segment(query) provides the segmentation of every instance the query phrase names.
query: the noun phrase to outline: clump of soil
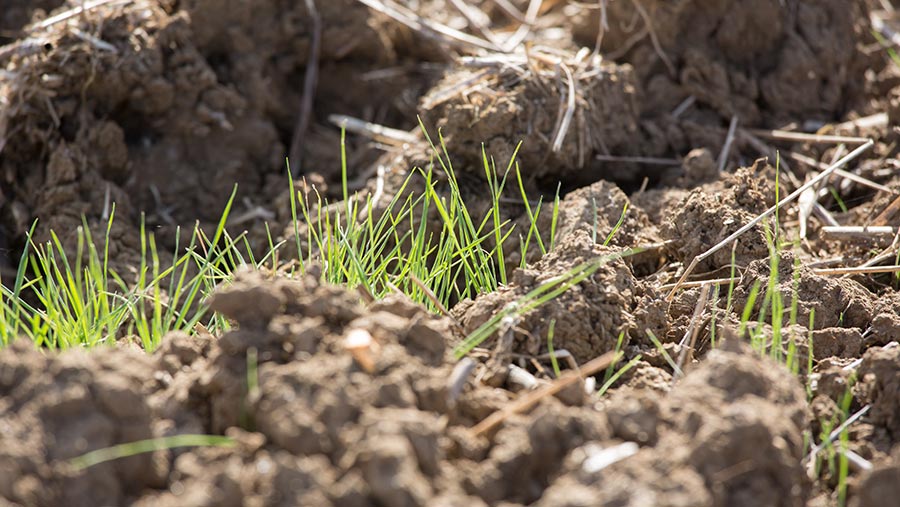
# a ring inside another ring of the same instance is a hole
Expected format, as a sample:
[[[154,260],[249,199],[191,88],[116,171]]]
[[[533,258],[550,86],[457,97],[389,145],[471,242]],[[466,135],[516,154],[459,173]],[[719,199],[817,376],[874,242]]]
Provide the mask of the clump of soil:
[[[796,297],[796,322],[809,327],[810,315],[814,310],[813,326],[817,329],[840,327],[867,330],[875,314],[871,293],[853,279],[821,276],[814,273],[809,269],[795,262],[795,258],[790,252],[784,252],[779,256],[774,288],[780,295],[783,301],[792,304]],[[740,283],[735,287],[734,296],[735,307],[743,310],[748,301],[754,283],[758,285],[760,291],[765,292],[769,286],[771,269],[771,261],[766,259],[752,262],[747,268]],[[758,298],[754,310],[754,315],[759,311],[762,298]],[[786,312],[784,325],[788,324],[789,312]]]
[[[900,347],[895,346],[889,349],[877,348],[871,349],[865,353],[859,372],[865,394],[865,401],[872,404],[872,423],[886,430],[894,444],[900,441]]]
[[[615,184],[605,180],[600,181],[568,193],[560,203],[558,216],[557,237],[563,238],[579,230],[589,232],[596,243],[604,243],[609,238],[608,245],[623,247],[628,247],[658,242],[659,236],[655,226],[641,208],[634,206],[626,194]]]
[[[634,324],[631,312],[635,299],[635,281],[629,265],[618,257],[618,250],[596,244],[587,230],[577,230],[567,236],[561,238],[557,246],[532,267],[514,271],[509,285],[494,292],[481,295],[473,301],[463,301],[451,311],[467,333],[471,333],[497,312],[518,300],[535,288],[565,274],[584,263],[606,256],[611,259],[591,276],[558,297],[525,314],[508,329],[503,329],[500,333],[513,333],[512,350],[501,351],[532,355],[546,352],[550,321],[555,319],[554,348],[568,350],[580,364],[615,348],[620,334],[628,334]],[[484,344],[490,348],[493,341]]]
[[[634,442],[641,433],[650,445],[642,448],[633,456],[600,471],[591,471],[581,449],[570,454],[568,473],[551,486],[537,506],[575,506],[590,498],[602,499],[603,505],[804,505],[809,487],[800,461],[803,451],[802,431],[806,424],[805,392],[787,372],[754,356],[747,347],[733,342],[709,354],[703,364],[688,374],[664,399],[650,393],[629,391],[622,398],[612,397],[607,415],[615,437]],[[642,397],[641,404],[635,405],[634,396]],[[634,404],[639,410],[627,409]]]
[[[769,186],[767,175],[772,169],[762,163],[748,168],[742,168],[733,174],[725,174],[721,180],[695,188],[679,201],[671,201],[661,228],[661,235],[664,240],[671,240],[676,259],[686,264],[726,238],[774,204],[775,191]],[[764,229],[761,223],[740,237],[734,250],[734,263],[738,266],[746,266],[752,261],[768,257],[768,248]],[[698,272],[715,270],[732,264],[732,248],[726,247],[706,259],[697,266]]]
[[[494,158],[501,169],[507,165],[521,140],[529,140],[520,146],[516,157],[527,179],[552,184],[561,180],[571,189],[603,178],[616,181],[639,182],[635,169],[612,172],[594,158],[597,153],[622,155],[636,152],[637,117],[638,111],[632,73],[630,67],[592,61],[573,64],[571,74],[564,80],[529,71],[526,64],[502,62],[485,69],[460,68],[450,72],[422,98],[421,111],[426,124],[442,129],[454,156],[464,162],[466,170],[479,174],[483,173],[482,150]],[[563,123],[568,110],[572,110],[569,122]],[[572,92],[576,93],[570,109],[568,101]]]
[[[733,342],[719,348],[664,397],[655,390],[632,389],[614,394],[603,411],[593,406],[565,405],[551,396],[526,415],[512,415],[487,437],[474,434],[467,428],[510,402],[514,394],[470,381],[456,398],[450,395],[452,324],[398,297],[363,307],[344,289],[320,284],[314,275],[293,281],[244,272],[231,287],[217,293],[211,303],[239,325],[217,340],[173,334],[152,357],[130,349],[102,349],[90,355],[75,351],[46,356],[23,342],[0,351],[2,445],[0,498],[26,505],[82,505],[85,498],[112,504],[157,505],[271,503],[330,505],[496,505],[506,502],[547,506],[575,505],[572,499],[587,494],[636,506],[649,498],[677,505],[757,505],[760,497],[773,505],[801,505],[809,490],[799,459],[802,452],[801,430],[806,423],[805,393],[792,375]],[[235,446],[157,451],[76,471],[66,460],[99,447],[138,439],[192,432],[224,434],[233,438]],[[624,441],[640,444],[637,454],[600,470],[587,458]],[[363,330],[373,337],[369,367],[345,348],[345,339],[353,330]],[[872,391],[876,399],[891,388],[879,383]]]
[[[64,243],[70,245],[84,215],[92,227],[102,231],[114,203],[117,216],[132,226],[146,210],[148,226],[163,226],[157,232],[167,247],[174,237],[174,226],[217,222],[235,183],[240,190],[233,216],[263,207],[264,213],[240,219],[241,226],[252,228],[262,218],[274,218],[274,210],[266,209],[266,201],[280,194],[287,180],[284,160],[292,145],[314,30],[313,18],[302,3],[288,8],[275,1],[236,5],[212,0],[100,6],[32,33],[30,42],[18,41],[4,57],[5,70],[0,81],[0,165],[2,172],[2,224],[17,244],[33,219],[39,217],[37,239],[46,239],[50,230],[65,234]],[[414,116],[414,101],[397,92],[427,86],[429,78],[408,73],[360,82],[352,90],[337,84],[372,67],[396,62],[412,37],[395,23],[373,16],[359,1],[324,2],[318,13],[322,25],[317,102],[310,116],[309,140],[322,136],[317,123],[333,113],[348,113],[389,123]],[[339,170],[340,148],[333,130],[327,142],[301,142],[297,158],[304,160],[303,171],[330,175]],[[138,229],[130,226],[114,247],[129,251]],[[422,58],[429,45],[411,45]],[[380,107],[363,114],[363,105],[374,103]]]
[[[153,437],[155,420],[145,395],[155,373],[153,361],[143,351],[122,349],[97,350],[93,352],[73,351],[48,358],[29,342],[22,340],[0,351],[0,452],[0,498],[21,505],[119,505],[123,496],[137,494],[145,489],[165,486],[169,466],[161,454],[144,454],[92,467],[82,472],[73,471],[66,462],[89,451]]]
[[[797,0],[766,0],[751,2],[732,0],[666,2],[658,0],[645,0],[640,2],[622,1],[608,2],[608,27],[603,36],[602,48],[612,54],[625,52],[622,59],[633,64],[647,100],[643,102],[643,112],[655,115],[671,112],[687,96],[694,96],[699,104],[727,120],[736,114],[744,125],[771,124],[793,119],[832,121],[859,103],[864,89],[863,75],[868,61],[860,42],[868,39],[869,22],[865,2]],[[593,45],[600,26],[600,10],[586,11],[577,23],[576,40],[582,44]]]

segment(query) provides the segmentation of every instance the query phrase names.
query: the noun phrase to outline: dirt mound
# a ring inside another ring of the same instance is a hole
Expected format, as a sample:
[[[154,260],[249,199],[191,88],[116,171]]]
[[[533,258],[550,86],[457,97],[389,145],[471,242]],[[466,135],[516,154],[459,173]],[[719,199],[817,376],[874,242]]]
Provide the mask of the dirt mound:
[[[711,110],[726,120],[737,114],[743,125],[770,124],[797,118],[830,121],[841,115],[862,98],[864,83],[853,76],[861,76],[868,63],[859,41],[866,40],[869,23],[865,2],[798,0],[763,0],[751,2],[732,0],[666,2],[659,0],[645,0],[640,2],[624,1],[609,2],[608,27],[603,36],[602,49],[633,64],[647,100],[642,103],[645,114],[670,113],[681,101],[692,95],[704,109]],[[600,25],[600,10],[586,11],[576,29],[576,41],[586,45],[594,44]]]
[[[874,316],[872,294],[857,282],[851,279],[821,276],[814,273],[809,269],[795,263],[795,257],[788,252],[782,252],[778,260],[778,269],[775,290],[779,292],[783,301],[793,301],[796,295],[797,313],[796,322],[807,326],[810,321],[810,313],[814,310],[813,324],[816,329],[835,328],[855,328],[867,331]],[[741,281],[735,288],[734,297],[735,307],[743,310],[749,299],[750,293],[755,283],[763,293],[769,285],[771,262],[767,259],[752,262],[748,267]],[[757,299],[754,309],[754,315],[759,311],[761,302]]]
[[[145,454],[124,459],[115,463],[104,463],[80,473],[73,470],[65,462],[89,451],[153,437],[155,421],[145,396],[147,385],[153,382],[154,364],[146,354],[137,350],[101,350],[91,353],[74,351],[49,358],[25,341],[21,341],[0,352],[0,427],[0,498],[23,505],[118,505],[124,495],[137,494],[145,488],[163,487],[166,483],[167,463],[155,454]]]
[[[466,377],[457,392],[451,348],[459,338],[450,319],[433,316],[399,296],[363,307],[353,293],[320,283],[315,272],[299,280],[271,279],[259,273],[243,272],[229,288],[217,292],[210,304],[237,325],[220,338],[171,334],[152,356],[121,348],[45,355],[22,341],[0,352],[0,471],[0,498],[23,505],[83,505],[86,498],[114,505],[240,505],[244,502],[331,505],[588,505],[804,505],[811,492],[803,465],[803,430],[809,426],[805,392],[792,374],[735,340],[726,340],[670,389],[671,377],[644,363],[602,403],[584,404],[584,397],[543,398],[528,414],[513,414],[487,435],[473,433],[471,426],[510,404],[518,395]],[[857,391],[862,401],[873,404],[871,425],[896,439],[896,349],[867,353],[860,370],[865,388]],[[135,440],[189,433],[225,434],[233,438],[234,446],[162,450],[77,470],[67,461],[89,451]],[[627,324],[627,314],[602,314],[600,306],[582,311],[585,295],[604,287],[622,297],[629,291],[627,266],[615,260],[562,299],[554,316],[595,313],[610,329]],[[545,261],[560,265],[606,252],[582,232],[567,240],[569,257],[551,254]],[[582,355],[573,332],[600,334],[559,320],[556,343]],[[871,488],[881,488],[892,467],[860,476]],[[511,290],[523,290],[523,279],[539,276],[524,270]],[[539,327],[536,315],[525,315],[523,326]]]
[[[451,71],[421,99],[421,112],[426,124],[442,129],[454,156],[461,160],[464,169],[477,175],[483,173],[482,150],[494,158],[501,169],[505,167],[521,141],[528,139],[519,149],[517,158],[526,177],[551,187],[561,180],[569,189],[591,183],[602,177],[611,181],[640,182],[635,165],[616,171],[595,160],[595,155],[640,153],[636,143],[638,106],[630,67],[595,61],[596,57],[581,57],[563,52],[567,56],[547,55],[532,62],[508,61],[487,62],[488,68],[479,66]],[[555,62],[564,68],[567,74],[554,76],[552,71],[529,70],[530,65],[547,66]]]
[[[5,176],[2,182],[3,226],[17,242],[35,217],[41,218],[37,238],[45,239],[49,230],[73,234],[83,215],[99,230],[115,202],[117,215],[132,226],[146,210],[148,226],[163,226],[157,232],[165,241],[174,238],[174,225],[216,222],[235,183],[240,190],[234,215],[239,217],[281,194],[286,181],[285,157],[292,147],[316,25],[303,4],[287,7],[276,1],[249,3],[211,1],[145,2],[96,7],[83,14],[33,30],[30,41],[18,40],[2,58],[6,68],[0,79],[0,165]],[[396,77],[362,80],[352,91],[338,85],[353,75],[394,62],[411,36],[396,24],[374,16],[357,1],[325,2],[318,13],[321,27],[319,94],[305,134],[322,142],[300,142],[297,159],[305,161],[303,171],[331,175],[340,169],[337,130],[314,126],[333,113],[351,113],[389,123],[414,117],[414,102],[401,91],[428,85],[428,78],[399,72]],[[239,221],[240,225],[251,228],[262,218],[274,219],[274,209]],[[128,251],[135,242],[133,236],[113,245]],[[124,229],[121,234],[135,236],[134,226]],[[374,100],[380,108],[362,112]],[[428,45],[411,46],[423,54]]]
[[[721,180],[695,188],[680,201],[668,201],[672,206],[660,215],[665,216],[661,229],[662,238],[673,242],[671,248],[676,259],[686,264],[720,242],[774,204],[774,192],[769,185],[768,176],[773,168],[758,163],[752,167],[739,169],[735,174],[724,174]],[[761,224],[739,237],[734,253],[734,263],[739,266],[747,266],[751,261],[768,257],[768,249],[765,233]],[[709,271],[732,265],[732,248],[724,248],[698,265],[698,270]]]
[[[343,290],[319,284],[313,276],[300,281],[264,280],[260,275],[243,274],[229,290],[219,292],[211,303],[241,325],[217,341],[171,335],[153,356],[120,349],[46,356],[21,343],[0,352],[4,430],[0,495],[10,501],[34,505],[79,505],[89,498],[112,505],[132,500],[138,505],[240,505],[239,497],[255,502],[330,505],[495,505],[502,502],[572,505],[568,492],[573,486],[610,499],[670,498],[672,505],[756,505],[760,494],[774,505],[795,505],[807,492],[799,457],[805,415],[804,392],[788,373],[761,360],[742,347],[722,347],[663,398],[651,391],[629,390],[613,397],[605,413],[588,406],[566,406],[551,396],[526,415],[512,415],[489,439],[465,429],[509,402],[513,394],[470,382],[456,399],[449,393],[451,324],[401,299],[386,300],[365,309]],[[188,432],[209,432],[232,436],[235,447],[163,450],[75,471],[65,461],[95,448],[139,439]],[[645,445],[636,455],[601,471],[590,457],[625,440]],[[369,332],[375,342],[366,349],[372,364],[345,349],[353,330]]]
[[[509,285],[491,293],[481,295],[473,301],[463,301],[451,311],[461,323],[466,334],[474,331],[497,312],[518,300],[540,285],[563,275],[584,263],[606,256],[612,259],[590,277],[558,297],[524,315],[508,329],[501,330],[513,334],[512,349],[503,351],[536,356],[547,351],[547,338],[551,319],[555,321],[554,348],[568,350],[580,364],[615,348],[620,333],[628,334],[635,324],[630,311],[634,307],[635,281],[629,266],[621,259],[615,260],[618,250],[596,244],[587,230],[577,230],[568,236],[561,238],[557,246],[533,266],[515,271]],[[495,341],[491,340],[484,345],[490,348]]]
[[[663,399],[649,393],[628,391],[620,398],[613,397],[607,414],[615,437],[628,441],[638,441],[634,429],[643,427],[643,435],[659,434],[632,457],[595,472],[583,455],[597,454],[597,449],[578,449],[568,458],[569,472],[551,486],[537,506],[612,505],[744,505],[804,505],[808,489],[803,468],[799,464],[803,449],[801,433],[806,423],[805,395],[800,385],[785,371],[754,357],[747,347],[732,343],[710,354],[702,365],[688,375]],[[643,397],[644,409],[629,411],[635,396]]]
[[[265,280],[260,275],[244,274],[227,290],[218,293],[210,303],[241,325],[216,341],[171,334],[152,357],[128,350],[107,350],[96,354],[68,353],[47,357],[23,343],[0,351],[3,404],[4,445],[0,466],[9,482],[0,482],[1,497],[29,505],[79,505],[86,497],[116,505],[137,500],[139,505],[240,504],[239,497],[268,504],[279,502],[324,505],[351,505],[373,502],[389,505],[457,505],[536,500],[558,471],[558,462],[579,444],[608,437],[600,414],[588,407],[566,407],[551,397],[530,415],[513,417],[489,440],[469,433],[468,427],[507,403],[512,393],[470,384],[461,393],[450,396],[449,320],[434,317],[403,299],[388,299],[364,309],[348,291],[319,284],[312,275],[301,281]],[[183,433],[228,434],[236,440],[236,447],[162,451],[75,472],[65,461],[94,449],[122,442]],[[347,350],[347,340],[355,331],[371,335],[370,364]],[[529,487],[517,486],[526,477]]]

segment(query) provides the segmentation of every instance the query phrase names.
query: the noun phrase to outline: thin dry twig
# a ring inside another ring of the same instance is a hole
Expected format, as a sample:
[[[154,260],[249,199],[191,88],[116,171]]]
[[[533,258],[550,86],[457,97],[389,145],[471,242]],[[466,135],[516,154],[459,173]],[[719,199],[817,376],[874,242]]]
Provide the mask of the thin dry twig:
[[[896,191],[888,187],[875,182],[849,171],[839,169],[835,171],[835,175],[858,183],[864,186],[889,193],[896,193]],[[822,170],[827,169],[828,165],[822,162],[801,154],[789,151],[787,155],[791,158],[800,162],[808,166]]]
[[[667,68],[671,76],[677,75],[676,69],[663,50],[656,33],[652,25],[652,20],[649,14],[639,0],[631,0],[635,8],[638,12],[647,27],[650,38],[655,51]]]
[[[824,276],[843,275],[893,273],[900,273],[900,265],[892,265],[890,266],[849,267],[845,268],[824,268],[812,270],[815,274]]]
[[[698,323],[708,301],[710,288],[713,284],[705,283],[701,285],[700,294],[688,327],[680,343],[681,350],[677,362],[677,367],[674,371],[672,381],[673,385],[684,373],[683,367],[686,362],[691,360],[699,331]],[[685,347],[689,340],[689,345]]]
[[[484,37],[484,39],[494,46],[496,51],[502,51],[501,46],[504,43],[494,34],[489,25],[490,19],[485,13],[479,10],[474,6],[468,5],[461,0],[449,0],[450,4],[464,17],[472,28]]]
[[[779,130],[751,129],[747,130],[754,135],[765,139],[822,144],[866,144],[871,139],[864,137],[843,136],[835,135],[828,135],[812,134]]]
[[[864,237],[883,236],[887,235],[892,236],[897,233],[898,228],[890,226],[824,226],[820,229],[825,235],[846,236]]]
[[[802,192],[828,177],[838,168],[853,160],[874,145],[874,141],[869,140],[865,144],[861,145],[828,168],[783,199],[717,244],[712,247],[705,252],[695,257],[686,269],[670,293],[667,297],[668,302],[672,300],[677,290],[699,263],[715,253],[751,229],[756,225],[782,207],[796,199]]]
[[[801,185],[799,178],[795,175],[790,166],[779,154],[780,152],[773,147],[765,143],[748,131],[744,129],[739,129],[739,133],[742,139],[754,148],[771,159],[779,161],[780,169],[784,171],[791,183],[795,188]]]
[[[571,385],[608,367],[618,357],[619,353],[611,351],[584,364],[579,371],[569,371],[548,385],[526,394],[500,410],[496,411],[468,430],[474,436],[481,436],[504,422],[509,416],[529,410],[544,398],[554,395]]]
[[[426,37],[432,38],[458,48],[477,49],[492,51],[498,51],[496,47],[488,41],[465,33],[432,20],[424,18],[413,11],[390,0],[356,0],[361,3],[389,17]]]
[[[567,87],[566,108],[557,131],[554,135],[554,140],[552,146],[552,152],[559,152],[562,148],[563,143],[567,134],[576,110],[576,95],[575,80],[569,68],[564,64],[559,64],[565,74],[568,86]]]
[[[887,225],[900,210],[900,196],[898,196],[873,220],[872,224],[876,226]]]
[[[694,95],[690,95],[675,108],[670,114],[673,118],[677,118],[693,105],[696,101],[696,97]]]
[[[849,417],[829,434],[827,438],[815,446],[806,457],[805,460],[810,466],[814,466],[815,458],[819,452],[832,442],[846,429],[862,417],[873,407],[870,403]]]
[[[94,9],[104,6],[122,6],[132,3],[133,0],[96,0],[92,2],[84,2],[77,6],[47,18],[25,28],[25,33],[31,33],[48,28],[54,25],[84,14]]]
[[[404,144],[412,144],[417,142],[417,138],[413,133],[380,125],[349,116],[336,114],[333,114],[328,117],[329,122],[348,131],[388,145],[401,146]]]
[[[476,88],[482,86],[484,82],[495,77],[494,69],[490,68],[484,68],[464,79],[443,88],[431,92],[422,102],[421,107],[426,110],[431,109],[456,97],[471,92]]]
[[[896,257],[898,251],[900,251],[900,231],[897,232],[890,246],[885,249],[881,252],[859,266],[860,268],[874,266],[882,262]],[[843,276],[849,276],[848,274]]]
[[[900,265],[884,266],[870,266],[862,265],[858,267],[828,268],[815,268],[810,270],[814,275],[823,276],[856,275],[865,274],[900,273]],[[741,276],[733,277],[683,282],[680,286],[676,283],[666,284],[659,286],[659,291],[670,290],[677,287],[683,289],[702,287],[705,285],[715,286],[741,282]]]
[[[118,49],[113,45],[97,37],[73,27],[72,32],[73,35],[100,50],[109,52],[114,54],[118,54]]]
[[[28,56],[42,52],[49,40],[44,38],[25,38],[6,45],[0,46],[0,62],[14,55],[19,56]]]
[[[738,123],[738,115],[733,115],[730,122],[729,128],[727,132],[726,138],[719,156],[717,165],[717,169],[719,173],[723,172],[728,159],[733,141],[734,141],[736,130]]]
[[[834,125],[835,130],[861,129],[885,126],[888,124],[888,116],[886,112],[881,112],[872,115],[848,121]]]
[[[437,297],[431,289],[415,275],[413,273],[409,273],[410,280],[417,286],[444,316],[453,318],[449,311]]]
[[[518,22],[523,23],[525,22],[525,18],[523,14],[511,3],[507,0],[488,0],[495,5],[501,10],[505,12],[509,17]]]
[[[524,21],[510,37],[506,41],[503,45],[504,52],[511,52],[525,40],[531,31],[532,26],[534,25],[541,10],[542,0],[531,0],[529,4],[524,17]]]
[[[302,170],[301,166],[302,162],[301,156],[306,132],[311,118],[318,79],[318,72],[322,32],[322,21],[315,4],[315,0],[304,0],[312,23],[312,40],[305,74],[303,94],[301,102],[301,108],[295,128],[289,154],[291,165],[291,170],[295,177],[300,174]]]

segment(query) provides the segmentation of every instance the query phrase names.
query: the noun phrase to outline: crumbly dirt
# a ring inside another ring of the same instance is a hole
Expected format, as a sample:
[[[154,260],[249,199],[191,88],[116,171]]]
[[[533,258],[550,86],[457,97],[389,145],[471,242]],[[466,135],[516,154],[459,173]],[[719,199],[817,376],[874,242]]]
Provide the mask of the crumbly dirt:
[[[462,69],[448,73],[422,100],[421,108],[425,124],[444,131],[453,156],[464,163],[463,167],[477,174],[483,174],[482,149],[495,159],[501,169],[508,164],[514,153],[527,179],[551,185],[560,180],[572,189],[602,178],[614,181],[639,182],[640,174],[633,168],[614,172],[593,158],[598,154],[633,154],[638,147],[636,143],[638,110],[631,68],[605,63],[600,68],[587,75],[573,74],[572,83],[577,95],[572,118],[561,143],[554,145],[562,128],[561,121],[569,91],[562,91],[559,83],[509,70],[505,67],[485,74],[485,69]],[[518,142],[529,139],[515,152]]]
[[[622,59],[633,64],[640,84],[646,90],[648,99],[642,102],[642,112],[654,114],[668,113],[687,97],[694,96],[702,110],[685,115],[683,127],[702,118],[703,110],[711,111],[727,122],[735,114],[743,124],[777,123],[797,118],[830,121],[857,105],[863,94],[863,82],[852,77],[861,75],[871,60],[861,47],[869,26],[868,7],[861,1],[765,0],[750,2],[731,0],[666,2],[657,0],[609,2],[608,29],[604,32],[602,47],[610,52],[625,52]],[[583,12],[576,26],[576,41],[586,45],[594,44],[600,24],[600,11],[593,9]],[[649,29],[648,33],[630,47],[629,40]]]
[[[849,506],[894,505],[900,478],[900,286],[894,273],[842,276],[826,268],[859,266],[885,251],[881,266],[895,263],[894,235],[847,236],[827,231],[824,224],[900,226],[897,212],[900,70],[871,36],[870,12],[884,7],[879,1],[610,0],[600,56],[592,54],[602,11],[582,2],[544,2],[528,34],[528,56],[478,52],[462,40],[449,45],[352,0],[314,1],[322,24],[317,65],[311,58],[316,25],[304,2],[207,0],[113,2],[47,26],[34,23],[82,4],[81,0],[10,1],[0,11],[0,278],[8,283],[34,218],[39,241],[54,231],[71,247],[83,219],[98,235],[116,204],[110,239],[111,263],[126,280],[137,272],[142,219],[166,251],[195,224],[212,228],[235,184],[239,187],[228,230],[246,231],[253,246],[265,246],[265,226],[291,237],[290,194],[341,196],[340,131],[329,117],[341,113],[409,134],[347,133],[349,187],[376,199],[371,212],[381,214],[414,167],[433,169],[439,193],[448,179],[418,127],[417,114],[434,142],[440,132],[472,216],[489,208],[482,157],[485,152],[502,175],[515,148],[526,195],[542,205],[537,224],[548,253],[521,251],[517,233],[504,243],[509,284],[451,306],[449,316],[434,316],[399,295],[365,305],[356,291],[322,284],[316,268],[294,278],[244,271],[206,301],[233,325],[224,335],[172,333],[150,355],[125,341],[89,352],[40,350],[20,339],[0,351],[0,504],[21,506],[92,505],[572,506],[833,506],[839,504],[838,444],[826,446],[810,464],[809,451],[850,415],[866,412],[847,429]],[[807,220],[792,203],[696,266],[689,282],[736,278],[711,288],[708,302],[697,285],[669,293],[687,265],[846,152],[835,144],[788,142],[748,128],[873,137],[876,146],[845,168],[881,187],[836,176],[820,189],[819,208]],[[545,305],[509,319],[470,354],[473,369],[464,377],[452,350],[473,330],[538,287],[598,258],[609,258],[596,272]],[[623,353],[617,363],[476,435],[473,426],[558,379],[550,355],[550,327],[559,368],[570,370],[614,349]],[[118,444],[182,434],[228,435],[235,445],[159,450],[76,470],[70,459]],[[480,36],[449,1],[428,0],[401,4],[452,29]],[[529,226],[514,171],[501,198],[503,220],[522,232]],[[475,1],[492,33],[505,39],[521,24],[497,2]],[[306,128],[298,134],[306,77],[314,68],[318,79]],[[780,326],[772,326],[771,287],[788,309]],[[347,350],[350,335],[372,337],[369,347]],[[722,152],[731,118],[739,127],[730,151]],[[434,233],[444,225],[435,215],[421,218]],[[793,372],[767,356],[794,357]],[[287,188],[286,156],[299,177]],[[280,257],[294,258],[295,241],[287,241]],[[770,246],[780,240],[775,279]],[[412,178],[405,192],[422,191],[422,179]],[[522,12],[532,2],[510,0]],[[804,219],[808,235],[795,239]]]
[[[4,3],[4,11],[0,18],[0,45],[6,44],[19,37],[26,26],[36,17],[45,17],[46,13],[60,6],[64,0],[10,0]]]
[[[466,333],[474,331],[498,311],[517,301],[532,290],[554,278],[562,276],[580,265],[606,255],[610,260],[588,278],[558,297],[531,311],[499,332],[512,334],[511,344],[503,345],[502,353],[513,352],[530,355],[538,355],[547,352],[547,341],[551,320],[555,320],[554,347],[567,350],[581,363],[615,348],[619,335],[627,335],[635,325],[631,310],[635,304],[635,279],[628,264],[616,258],[618,250],[596,244],[587,231],[579,230],[561,239],[559,246],[532,267],[515,271],[508,286],[480,296],[473,301],[460,302],[452,311]],[[495,340],[490,340],[485,346],[492,347]]]
[[[202,0],[189,2],[138,2],[120,7],[100,7],[79,18],[76,33],[63,22],[38,31],[3,59],[6,71],[0,84],[0,165],[4,175],[2,183],[3,224],[12,243],[20,242],[32,219],[40,217],[36,238],[46,239],[50,230],[67,233],[63,243],[74,244],[72,235],[84,216],[95,230],[101,230],[114,202],[117,215],[130,227],[116,247],[134,252],[136,224],[143,210],[166,246],[174,239],[174,226],[217,222],[234,185],[239,185],[235,219],[281,193],[286,179],[285,154],[290,151],[303,91],[302,83],[310,52],[312,21],[302,4],[287,8],[277,1],[250,4]],[[295,166],[304,159],[303,172],[333,176],[341,168],[338,136],[319,134],[329,114],[353,114],[386,123],[415,116],[414,102],[402,92],[427,85],[429,78],[406,73],[364,81],[353,76],[398,62],[411,36],[385,20],[371,17],[364,6],[351,0],[324,4],[319,12],[324,28],[321,40],[319,94],[307,134],[317,142],[302,143]],[[271,209],[255,220],[241,221],[240,227],[262,226],[261,218],[275,218]],[[339,85],[352,78],[361,84],[352,90]],[[378,103],[376,110],[361,111],[366,104]],[[428,44],[415,46],[418,54],[425,54]]]
[[[633,384],[617,388],[604,403],[567,405],[550,396],[529,413],[512,416],[487,436],[471,435],[469,427],[517,397],[505,389],[488,387],[470,378],[458,398],[450,397],[448,381],[454,363],[449,349],[459,338],[450,319],[432,316],[408,301],[395,297],[364,308],[349,291],[320,284],[313,275],[300,280],[270,279],[249,271],[213,297],[211,304],[239,326],[217,339],[170,335],[152,356],[127,347],[45,354],[20,341],[0,352],[1,410],[0,498],[18,505],[277,505],[515,505],[566,506],[592,504],[619,505],[805,505],[812,492],[801,459],[804,452],[802,433],[810,421],[805,392],[794,376],[735,339],[727,340],[667,392]],[[229,435],[235,446],[162,450],[76,471],[66,461],[91,450],[150,437],[199,432]],[[860,369],[865,400],[873,404],[872,424],[897,439],[897,352],[867,353]],[[371,369],[367,369],[345,349],[342,342],[351,330],[366,330],[374,340]],[[637,443],[632,455],[599,470],[595,465],[597,453],[625,442]],[[882,463],[862,480],[881,488],[893,468]]]

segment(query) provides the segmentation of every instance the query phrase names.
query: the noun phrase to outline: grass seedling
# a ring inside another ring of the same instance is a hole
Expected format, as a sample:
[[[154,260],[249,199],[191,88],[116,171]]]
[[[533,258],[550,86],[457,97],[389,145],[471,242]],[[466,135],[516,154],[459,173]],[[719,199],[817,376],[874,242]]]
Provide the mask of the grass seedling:
[[[548,345],[548,350],[551,362],[552,368],[554,372],[555,377],[558,378],[561,376],[561,372],[559,366],[555,353],[553,346],[553,341],[556,322],[556,319],[551,319],[549,325],[547,341]]]
[[[847,481],[849,474],[849,461],[846,454],[849,448],[849,423],[847,424],[842,424],[839,436],[838,469],[838,482],[837,486],[838,500],[838,506],[843,507],[846,505],[847,493]],[[848,380],[846,389],[840,405],[842,417],[842,423],[847,423],[850,416],[850,406],[853,400],[852,387],[855,382],[855,378],[852,374]]]
[[[674,374],[680,377],[684,374],[677,364],[665,349],[663,345],[651,330],[647,329],[646,332],[649,338],[666,362],[672,369]]]
[[[552,250],[555,244],[557,224],[558,222],[558,217],[560,202],[560,198],[561,184],[558,184],[554,200],[552,212],[551,228],[550,233],[550,245],[549,250]]]
[[[612,240],[623,224],[625,220],[627,214],[628,206],[627,202],[623,207],[620,217],[615,225],[604,241],[602,246],[608,246]]]
[[[542,195],[533,211],[526,192],[520,169],[517,162],[515,170],[517,181],[522,201],[525,207],[526,216],[529,222],[529,230],[522,244],[521,251],[521,262],[520,267],[525,267],[527,254],[529,250],[530,242],[531,238],[534,237],[543,256],[548,252],[538,227],[538,221],[543,202],[543,197]],[[557,189],[557,195],[555,196],[552,219],[552,223],[555,225],[557,219],[559,194]]]
[[[240,426],[247,431],[255,431],[255,421],[251,409],[253,402],[258,398],[259,394],[258,350],[254,347],[249,347],[246,353],[246,376],[247,390],[241,404],[240,418]]]
[[[68,462],[76,471],[110,461],[156,451],[184,447],[201,447],[205,446],[230,447],[236,445],[233,439],[225,436],[193,434],[182,434],[173,436],[143,440],[114,446],[93,451],[72,459]]]
[[[637,363],[641,361],[642,355],[638,355],[630,360],[617,371],[606,379],[597,392],[597,396],[602,396],[627,372],[634,367]],[[617,361],[620,357],[620,353],[616,355]]]
[[[606,370],[604,374],[604,383],[608,381],[612,376],[614,372],[618,362],[621,356],[617,355],[616,361],[611,364]],[[617,354],[622,351],[625,335],[624,331],[619,333],[616,344],[615,351]]]
[[[749,293],[747,301],[742,312],[738,332],[738,336],[743,337],[748,330],[748,323],[752,315],[754,307],[760,291],[760,284],[758,280],[753,284]]]

